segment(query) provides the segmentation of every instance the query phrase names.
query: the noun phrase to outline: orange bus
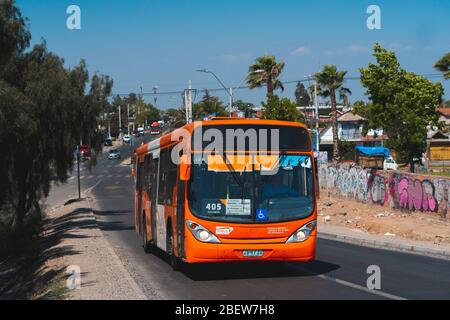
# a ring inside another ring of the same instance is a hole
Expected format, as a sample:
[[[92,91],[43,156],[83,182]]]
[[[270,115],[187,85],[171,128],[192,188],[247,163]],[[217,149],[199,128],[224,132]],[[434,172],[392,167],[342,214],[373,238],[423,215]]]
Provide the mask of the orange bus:
[[[315,165],[310,134],[304,125],[292,122],[235,118],[215,118],[209,121],[193,122],[141,146],[134,151],[133,172],[135,179],[135,230],[142,238],[143,247],[147,253],[157,247],[169,254],[172,268],[177,269],[184,263],[217,262],[249,260],[276,260],[309,261],[315,259],[317,210],[316,205],[316,184]],[[209,147],[213,143],[218,147],[213,150]],[[178,155],[181,161],[175,161]]]

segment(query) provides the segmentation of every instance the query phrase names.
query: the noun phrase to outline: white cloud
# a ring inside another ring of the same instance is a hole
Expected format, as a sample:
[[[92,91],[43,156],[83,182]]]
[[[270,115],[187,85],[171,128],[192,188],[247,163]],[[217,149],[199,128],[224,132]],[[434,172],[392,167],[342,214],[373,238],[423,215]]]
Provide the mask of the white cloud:
[[[305,54],[309,52],[310,51],[309,47],[305,46],[301,46],[303,47],[300,47],[291,52],[291,55],[297,56]]]

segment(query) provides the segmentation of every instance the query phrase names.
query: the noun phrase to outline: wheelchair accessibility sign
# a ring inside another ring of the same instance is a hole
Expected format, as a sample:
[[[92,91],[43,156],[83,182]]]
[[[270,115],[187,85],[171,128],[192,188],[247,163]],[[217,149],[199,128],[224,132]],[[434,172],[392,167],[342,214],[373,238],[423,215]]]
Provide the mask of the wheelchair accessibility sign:
[[[268,220],[267,211],[267,209],[257,209],[256,212],[256,220],[259,221],[264,221]]]

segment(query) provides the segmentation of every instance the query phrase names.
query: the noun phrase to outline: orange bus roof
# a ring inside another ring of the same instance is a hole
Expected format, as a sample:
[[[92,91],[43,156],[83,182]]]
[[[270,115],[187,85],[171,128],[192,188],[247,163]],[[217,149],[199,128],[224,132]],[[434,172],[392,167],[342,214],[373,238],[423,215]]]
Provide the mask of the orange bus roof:
[[[216,117],[211,120],[203,121],[194,121],[193,123],[187,124],[182,127],[176,129],[167,133],[159,138],[161,147],[173,144],[172,137],[173,134],[180,130],[187,130],[191,135],[194,128],[198,126],[214,126],[219,125],[242,124],[266,125],[285,126],[295,126],[304,128],[308,129],[304,124],[296,122],[277,120],[266,120],[246,118],[222,117]],[[148,142],[135,149],[135,154],[140,155],[148,153],[148,146],[149,142]]]

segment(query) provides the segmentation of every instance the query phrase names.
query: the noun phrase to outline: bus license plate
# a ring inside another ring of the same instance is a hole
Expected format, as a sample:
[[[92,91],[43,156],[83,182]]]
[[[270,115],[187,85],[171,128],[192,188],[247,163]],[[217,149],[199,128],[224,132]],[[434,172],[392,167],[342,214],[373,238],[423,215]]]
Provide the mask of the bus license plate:
[[[246,257],[259,257],[263,256],[264,253],[263,250],[244,250],[243,252],[243,256]]]

